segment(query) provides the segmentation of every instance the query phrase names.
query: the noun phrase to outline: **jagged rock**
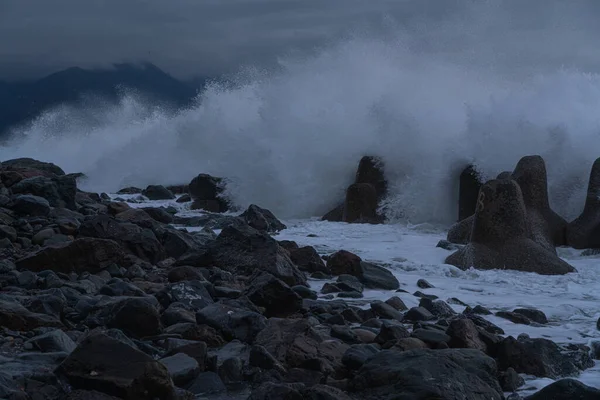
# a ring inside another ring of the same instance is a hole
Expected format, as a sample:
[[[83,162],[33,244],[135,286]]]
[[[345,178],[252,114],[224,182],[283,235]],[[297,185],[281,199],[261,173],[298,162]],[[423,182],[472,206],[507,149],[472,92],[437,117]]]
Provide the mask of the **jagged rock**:
[[[254,304],[265,308],[265,315],[268,317],[286,317],[299,311],[302,307],[302,298],[281,280],[266,272],[262,272],[256,276],[250,282],[245,294]]]
[[[271,211],[258,207],[257,205],[251,204],[246,211],[240,215],[240,218],[244,220],[251,227],[260,231],[270,233],[278,232],[287,228],[284,224],[279,221]]]
[[[222,197],[224,189],[224,181],[222,178],[218,178],[205,174],[200,174],[191,181],[188,188],[190,194],[194,202],[191,208],[194,209],[203,209],[212,212],[226,212],[229,208],[228,202]]]
[[[141,192],[146,197],[151,200],[168,200],[175,199],[175,196],[168,189],[163,186],[159,185],[151,185]]]
[[[41,271],[45,270],[49,270],[66,273],[73,272],[79,273],[85,271],[94,273],[112,264],[121,264],[124,258],[124,253],[118,244],[112,240],[89,238],[74,239],[74,241],[48,246],[28,256],[17,260],[16,265],[19,270]]]
[[[572,349],[574,350],[563,349],[555,343],[547,339],[542,338],[517,340],[510,336],[498,344],[497,355],[498,366],[501,370],[505,370],[510,367],[520,373],[530,374],[539,377],[545,377],[556,379],[561,377],[574,375],[585,369],[590,368],[595,364],[586,351],[581,349]]]
[[[344,354],[342,361],[345,366],[353,370],[357,370],[361,368],[366,361],[380,351],[377,346],[370,344],[358,344],[350,347]]]
[[[57,374],[65,377],[69,384],[76,389],[91,389],[122,398],[142,400],[157,397],[168,400],[175,400],[175,393],[172,381],[166,368],[161,364],[142,352],[133,348],[121,341],[114,339],[103,334],[93,334],[84,339],[78,346],[60,365],[56,370]]]
[[[365,156],[360,159],[355,179],[355,183],[365,183],[370,184],[375,188],[378,201],[382,199],[387,193],[387,182],[384,173],[384,163],[380,158],[371,156]]]
[[[576,271],[575,269],[551,252],[529,238],[526,218],[527,214],[519,186],[514,180],[493,180],[486,183],[481,189],[478,207],[474,216],[474,223],[470,243],[446,259],[446,263],[465,269],[472,267],[480,269],[511,269],[542,274],[563,274]]]
[[[586,385],[574,379],[561,379],[545,387],[541,390],[526,398],[526,400],[593,400],[600,399],[600,390]]]
[[[147,261],[154,264],[166,258],[165,250],[156,237],[152,230],[142,228],[135,224],[122,222],[106,215],[101,215],[86,221],[80,226],[79,233],[79,237],[87,237],[113,240],[129,252],[143,260]]]
[[[161,223],[168,224],[172,223],[174,219],[173,215],[167,211],[163,208],[146,207],[142,209],[153,219]]]
[[[384,322],[379,332],[375,338],[374,341],[379,344],[384,344],[391,341],[395,341],[406,338],[410,337],[410,334],[406,328],[398,323],[394,323]]]
[[[382,218],[377,215],[378,202],[376,189],[373,185],[366,183],[356,183],[349,186],[347,190],[342,221],[350,223],[382,223]]]
[[[462,318],[451,321],[447,330],[446,333],[450,337],[450,341],[448,343],[451,348],[470,348],[480,350],[487,353],[487,346],[484,340],[480,336],[479,330],[472,320],[466,318]]]
[[[405,319],[411,321],[425,321],[434,319],[434,315],[426,309],[422,307],[414,307],[409,310],[409,312],[408,310],[404,316]]]
[[[600,248],[600,157],[594,163],[591,170],[589,180],[586,199],[584,209],[581,215],[573,221],[568,224],[566,230],[566,241],[569,246],[577,249],[594,248],[592,249]]]
[[[401,352],[389,350],[381,351],[368,360],[357,372],[355,377],[350,383],[351,390],[363,399],[372,399],[385,400],[398,399],[400,394],[408,398],[434,398],[442,400],[452,400],[456,399],[475,400],[483,398],[495,400],[503,399],[503,394],[496,377],[497,373],[494,360],[479,351],[470,349],[447,349],[445,350],[413,350]]]
[[[482,179],[480,174],[477,170],[474,165],[468,165],[461,173],[459,180],[459,198],[458,203],[459,207],[458,220],[459,222],[464,220],[471,216],[475,213],[479,191],[482,185]]]
[[[514,180],[519,184],[526,209],[526,216],[529,234],[532,240],[551,252],[555,252],[555,247],[565,245],[566,241],[565,237],[567,222],[550,208],[548,196],[547,177],[545,163],[542,157],[538,156],[525,156],[519,161],[512,175]]]
[[[251,275],[256,271],[262,271],[267,272],[280,279],[290,286],[301,284],[307,286],[306,277],[293,263],[289,257],[287,251],[282,248],[274,238],[247,225],[245,226],[229,226],[222,230],[210,252],[215,265],[227,271],[239,274]]]
[[[292,249],[287,249],[290,253],[290,257],[293,263],[302,271],[310,273],[317,272],[322,272],[326,274],[330,274],[332,272],[326,266],[324,262],[320,256],[314,248],[310,246],[304,246],[304,247]]]
[[[508,368],[505,372],[501,372],[499,376],[500,384],[504,392],[516,392],[517,389],[525,384],[524,379],[512,368]]]
[[[448,304],[441,300],[433,300],[426,298],[422,298],[419,303],[419,307],[424,308],[433,314],[434,316],[443,318],[452,316],[456,314],[456,313]]]
[[[531,324],[531,320],[524,315],[516,313],[504,311],[500,311],[496,313],[496,316],[506,319],[516,324],[532,325]]]

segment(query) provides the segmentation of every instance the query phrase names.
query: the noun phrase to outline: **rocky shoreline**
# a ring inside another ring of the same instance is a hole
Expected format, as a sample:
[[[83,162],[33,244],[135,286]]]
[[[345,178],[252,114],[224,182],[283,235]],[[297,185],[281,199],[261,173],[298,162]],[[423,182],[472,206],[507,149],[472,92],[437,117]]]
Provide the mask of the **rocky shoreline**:
[[[527,399],[551,399],[600,398],[600,392],[571,378],[594,365],[598,350],[582,345],[559,345],[547,339],[506,336],[501,328],[485,319],[490,312],[480,305],[458,313],[446,302],[426,293],[432,284],[419,280],[418,306],[409,308],[394,292],[401,291],[399,281],[385,268],[342,249],[323,256],[312,247],[277,239],[276,233],[287,228],[270,212],[255,205],[234,214],[218,214],[234,207],[221,197],[223,180],[201,174],[188,184],[176,187],[150,186],[145,189],[126,188],[120,194],[140,196],[139,200],[177,200],[206,211],[198,216],[179,216],[176,209],[132,206],[125,201],[112,200],[109,195],[82,192],[77,187],[78,174],[67,175],[58,166],[29,159],[3,161],[0,172],[0,399],[192,399],[196,398],[345,400],[352,399],[520,399],[517,390],[525,383],[519,373],[558,380]],[[562,274],[568,270],[550,250],[539,250],[550,238],[545,230],[530,240],[527,226],[541,226],[539,219],[531,222],[532,208],[512,179],[485,184],[488,202],[471,212],[485,229],[476,229],[487,242],[484,250],[474,235],[457,244],[440,245],[459,249],[455,259],[500,250],[493,229],[485,227],[486,213],[505,192],[521,212],[521,225],[516,223],[520,243],[540,251]],[[350,222],[381,222],[373,206],[387,189],[367,159],[353,187],[339,215]],[[521,308],[495,314],[518,324],[549,324],[540,310]],[[360,307],[355,302],[366,288],[391,291],[388,299]],[[312,279],[328,280],[318,293],[310,288]],[[175,226],[205,227],[193,233]]]

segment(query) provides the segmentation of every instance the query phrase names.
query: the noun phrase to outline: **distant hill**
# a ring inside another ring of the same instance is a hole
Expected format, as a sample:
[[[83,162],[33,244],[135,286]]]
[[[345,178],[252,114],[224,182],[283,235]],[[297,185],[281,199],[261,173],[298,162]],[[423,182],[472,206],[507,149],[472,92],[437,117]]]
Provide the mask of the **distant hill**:
[[[141,94],[162,102],[178,107],[188,105],[205,83],[208,78],[197,78],[192,82],[185,82],[178,80],[151,64],[134,65],[130,64],[119,64],[110,69],[86,70],[76,67],[64,70],[35,81],[9,82],[0,82],[0,136],[6,134],[8,129],[28,121],[35,117],[48,108],[61,104],[76,104],[84,94],[95,94],[109,100],[116,100],[123,89],[132,89]]]

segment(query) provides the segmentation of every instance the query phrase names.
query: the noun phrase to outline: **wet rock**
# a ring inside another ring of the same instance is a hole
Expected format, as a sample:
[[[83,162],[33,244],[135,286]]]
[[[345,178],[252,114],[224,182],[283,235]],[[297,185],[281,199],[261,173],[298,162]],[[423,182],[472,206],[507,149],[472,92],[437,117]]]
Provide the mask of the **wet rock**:
[[[419,307],[425,308],[427,310],[432,314],[437,317],[443,318],[452,316],[457,314],[448,304],[441,300],[433,300],[426,298],[422,298],[419,303]]]
[[[12,208],[17,214],[24,216],[47,216],[50,212],[50,206],[49,202],[45,199],[41,197],[30,195],[24,194],[26,195],[19,195],[14,198],[14,202]]]
[[[498,344],[497,356],[498,366],[501,370],[505,370],[511,367],[516,371],[520,373],[530,374],[539,377],[546,377],[554,379],[561,377],[574,375],[585,369],[592,367],[594,363],[585,350],[567,350],[562,348],[552,341],[543,338],[517,340],[512,337],[508,337]]]
[[[217,238],[211,251],[211,255],[215,265],[227,271],[239,274],[251,275],[255,270],[267,272],[291,286],[300,284],[306,285],[306,277],[293,263],[284,249],[275,240],[265,233],[260,232],[249,226],[225,227]]]
[[[456,399],[475,400],[483,398],[499,400],[503,398],[503,394],[496,377],[496,366],[493,360],[477,350],[467,349],[447,349],[445,350],[414,350],[402,352],[387,350],[378,353],[370,359],[358,370],[354,379],[350,382],[351,390],[363,399],[369,399],[390,400],[398,397],[398,391],[409,398],[421,398],[425,393],[429,397],[447,400]],[[437,379],[428,379],[433,376]]]
[[[356,370],[360,369],[367,360],[376,354],[380,351],[377,346],[370,344],[358,344],[350,347],[344,354],[342,361],[344,365],[348,368],[352,370]]]
[[[436,246],[437,248],[441,248],[445,250],[454,251],[458,250],[462,247],[461,246],[455,243],[453,243],[447,240],[440,240]],[[467,242],[466,238],[463,242]],[[470,233],[470,228],[469,231]]]
[[[422,307],[414,307],[407,311],[407,312],[404,316],[405,319],[411,321],[426,321],[434,319],[434,317],[432,313],[431,313],[426,309]]]
[[[354,276],[358,278],[360,282],[368,288],[376,289],[395,290],[399,288],[399,282],[390,271],[382,267],[362,261],[360,257],[344,250],[340,250],[332,255],[328,259],[327,264],[333,275],[340,275],[345,274]]]
[[[522,314],[504,311],[500,311],[496,313],[496,316],[506,319],[516,324],[532,325],[531,324],[531,320],[524,315]]]
[[[395,296],[394,296],[384,302],[399,311],[403,311],[408,310],[408,308],[405,304],[399,297]]]
[[[60,352],[71,353],[76,347],[76,345],[70,337],[61,330],[56,329],[34,337],[27,341],[24,345],[26,348],[30,348],[37,351],[46,352]]]
[[[435,288],[435,286],[434,286],[424,279],[419,279],[417,282],[417,286],[422,289]]]
[[[472,320],[464,318],[451,321],[446,332],[450,337],[450,341],[448,343],[451,348],[470,348],[480,350],[486,353],[487,349],[487,344],[480,338],[480,334],[478,328]]]
[[[517,309],[513,310],[513,313],[522,315],[526,317],[530,320],[540,324],[547,324],[548,320],[546,316],[542,311],[534,309],[528,308],[524,308],[520,309]]]
[[[526,398],[526,400],[546,400],[550,399],[555,400],[594,400],[600,398],[600,390],[586,385],[574,379],[561,379],[551,384],[534,394]]]
[[[271,211],[261,208],[253,204],[239,216],[250,226],[259,231],[271,233],[277,232],[288,228],[284,224],[279,221]]]
[[[74,389],[93,389],[108,394],[123,398],[140,399],[147,398],[148,394],[166,399],[175,399],[173,385],[167,370],[164,366],[145,354],[120,341],[102,334],[95,334],[87,337],[79,345],[61,364],[55,372],[64,377]]]
[[[368,183],[354,183],[348,187],[346,194],[342,219],[343,222],[354,223],[382,223],[382,218],[377,215],[378,202],[377,193],[375,187]]]
[[[279,279],[268,273],[262,272],[252,279],[245,294],[254,304],[265,308],[265,315],[268,317],[285,317],[299,311],[302,307],[302,298],[292,290],[289,286]]]
[[[267,350],[267,349],[262,346],[258,345],[253,345],[250,351],[249,360],[249,365],[269,370],[272,369],[284,369],[281,365]]]
[[[163,186],[159,185],[151,185],[141,192],[146,197],[151,200],[168,200],[175,199],[175,196],[167,189]]]
[[[175,385],[181,386],[191,381],[197,377],[200,372],[200,368],[198,362],[193,358],[183,353],[179,353],[159,360],[167,369]]]
[[[2,161],[2,168],[6,170],[18,171],[27,170],[38,173],[43,172],[48,174],[48,176],[56,175],[57,176],[65,175],[65,172],[58,166],[52,163],[44,162],[40,161],[30,158],[18,158],[14,159]]]
[[[452,225],[449,230],[447,236],[447,241],[452,244],[459,245],[465,245],[469,243],[471,236],[473,225],[475,218],[473,214],[471,216]],[[463,247],[460,247],[456,250],[459,250]]]
[[[469,217],[475,213],[479,191],[482,185],[482,177],[474,165],[468,165],[461,173],[459,180],[459,212],[458,221],[461,221]]]
[[[348,292],[354,292],[363,293],[364,288],[360,281],[355,277],[351,275],[340,275],[337,280],[335,285],[343,291]]]
[[[474,306],[473,312],[477,314],[487,315],[491,315],[493,313],[485,307],[478,305],[475,308]]]
[[[78,273],[86,271],[94,273],[112,264],[121,264],[124,258],[124,253],[118,244],[111,240],[88,238],[81,238],[74,241],[54,245],[43,248],[37,252],[17,260],[16,265],[19,270],[29,270],[34,271],[51,270],[65,273],[74,272]]]
[[[517,182],[520,187],[526,209],[526,217],[528,228],[530,238],[551,253],[555,253],[555,247],[565,245],[566,241],[565,234],[566,234],[567,222],[550,208],[548,196],[547,177],[545,163],[542,157],[538,156],[526,156],[520,159],[512,175],[513,179]]]
[[[341,222],[343,221],[344,211],[344,203],[342,203],[324,215],[321,220],[324,221],[337,222]]]
[[[17,240],[18,234],[17,236],[17,231],[12,227],[4,225],[0,225],[0,239],[4,239],[6,238],[10,240],[11,242],[15,242]]]
[[[317,293],[306,287],[301,285],[297,285],[291,288],[297,295],[304,299],[311,299],[316,300],[318,297]]]
[[[499,378],[500,384],[504,392],[515,392],[519,388],[525,384],[524,380],[513,368],[509,368],[504,372],[500,372]]]
[[[191,181],[188,188],[190,194],[195,203],[192,206],[193,209],[204,209],[213,212],[226,212],[229,208],[228,202],[223,197],[223,193],[225,181],[221,178],[217,178],[206,174],[200,174]]]
[[[371,309],[375,312],[375,314],[378,316],[385,319],[390,319],[400,321],[404,320],[404,314],[388,304],[380,301],[375,301],[370,304]]]
[[[465,269],[473,266],[479,269],[494,269],[501,265],[508,269],[552,275],[574,272],[574,268],[528,237],[527,213],[519,185],[514,180],[495,180],[485,183],[480,192],[480,201],[474,217],[474,223],[470,243],[463,248],[446,259],[446,263]]]
[[[161,223],[168,224],[172,223],[174,219],[172,214],[168,212],[163,208],[146,207],[142,209],[153,219]]]
[[[168,279],[170,283],[175,283],[183,281],[198,280],[203,280],[204,278],[200,271],[196,268],[189,266],[179,266],[181,267],[176,267],[169,270],[168,275]]]
[[[388,323],[384,323],[381,328],[378,334],[374,339],[375,343],[382,344],[393,341],[410,337],[410,333],[408,331],[404,326],[397,324]]]
[[[293,263],[302,271],[310,273],[318,272],[322,272],[329,275],[331,272],[327,267],[320,256],[314,248],[310,246],[300,247],[302,248],[291,249],[287,248],[290,253],[290,257]]]

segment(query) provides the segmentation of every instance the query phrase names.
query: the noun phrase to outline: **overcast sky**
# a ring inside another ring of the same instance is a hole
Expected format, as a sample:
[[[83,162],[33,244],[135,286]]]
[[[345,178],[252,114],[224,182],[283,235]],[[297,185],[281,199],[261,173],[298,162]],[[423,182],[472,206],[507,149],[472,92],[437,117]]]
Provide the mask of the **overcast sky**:
[[[360,31],[376,35],[393,25],[397,33],[413,43],[416,51],[428,51],[471,62],[540,67],[551,65],[575,66],[595,72],[600,63],[600,23],[600,0],[254,0],[0,0],[0,79],[35,77],[73,66],[88,67],[104,66],[116,62],[150,61],[181,79],[195,75],[217,75],[250,64],[267,65],[280,56],[292,52],[310,52],[316,47],[333,42],[346,35]]]

